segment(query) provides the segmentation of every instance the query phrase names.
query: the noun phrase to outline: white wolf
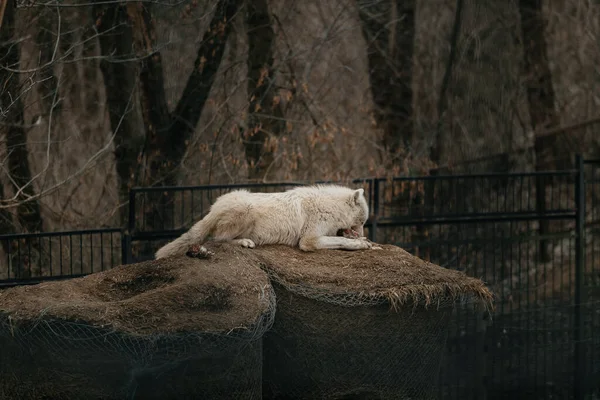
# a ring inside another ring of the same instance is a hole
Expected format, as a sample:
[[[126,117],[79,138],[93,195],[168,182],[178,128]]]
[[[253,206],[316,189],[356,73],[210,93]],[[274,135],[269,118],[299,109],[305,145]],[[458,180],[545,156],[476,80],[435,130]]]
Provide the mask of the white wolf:
[[[320,249],[334,249],[357,250],[375,248],[364,236],[363,227],[369,215],[369,208],[362,189],[353,189],[336,185],[317,185],[295,188],[284,192],[272,193],[252,193],[245,190],[236,190],[220,196],[211,207],[208,214],[177,239],[160,248],[155,255],[156,259],[187,253],[190,246],[203,244],[212,233],[214,241],[229,241],[251,249],[257,245],[278,244],[297,246],[304,251],[314,251]],[[345,236],[337,236],[341,230]],[[347,238],[347,234],[357,238]]]

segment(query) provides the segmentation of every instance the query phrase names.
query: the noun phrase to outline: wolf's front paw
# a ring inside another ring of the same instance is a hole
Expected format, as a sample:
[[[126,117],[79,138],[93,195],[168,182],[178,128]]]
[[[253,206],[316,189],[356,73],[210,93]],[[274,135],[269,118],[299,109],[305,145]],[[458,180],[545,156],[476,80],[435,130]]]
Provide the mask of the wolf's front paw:
[[[250,239],[239,239],[238,242],[242,247],[249,248],[255,248],[256,246],[254,242]]]
[[[366,237],[362,237],[357,239],[356,238],[357,248],[360,249],[370,249],[372,246],[371,241],[370,243]]]
[[[370,240],[365,237],[362,237],[358,239],[361,244],[361,249],[381,250],[383,250],[383,248],[379,246],[375,243],[370,241]]]

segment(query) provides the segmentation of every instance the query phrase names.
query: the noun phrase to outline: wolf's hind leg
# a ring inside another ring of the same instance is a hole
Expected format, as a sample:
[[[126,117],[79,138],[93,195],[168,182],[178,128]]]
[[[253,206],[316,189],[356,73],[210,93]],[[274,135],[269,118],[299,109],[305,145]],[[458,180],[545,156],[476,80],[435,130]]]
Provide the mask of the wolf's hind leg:
[[[248,248],[253,248],[257,245],[251,240],[246,238],[253,231],[255,223],[250,210],[248,206],[244,205],[240,205],[231,207],[219,215],[219,219],[216,225],[214,236],[214,241],[228,242]]]

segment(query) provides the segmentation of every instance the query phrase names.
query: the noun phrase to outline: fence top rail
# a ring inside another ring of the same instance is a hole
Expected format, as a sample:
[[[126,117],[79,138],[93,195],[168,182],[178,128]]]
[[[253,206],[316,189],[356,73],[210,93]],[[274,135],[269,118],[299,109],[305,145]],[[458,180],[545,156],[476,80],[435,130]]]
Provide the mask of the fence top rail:
[[[188,190],[211,189],[234,189],[258,187],[279,187],[295,185],[304,185],[307,183],[291,182],[281,183],[280,181],[275,183],[251,183],[229,184],[214,184],[190,186],[174,186],[152,187],[134,187],[129,190],[133,193],[144,192],[171,191],[184,191]]]
[[[93,234],[112,233],[121,233],[123,229],[119,228],[101,228],[97,229],[78,230],[66,231],[49,232],[31,233],[7,234],[0,235],[0,240],[10,240],[27,238],[50,237]]]
[[[537,171],[528,172],[508,173],[501,172],[493,173],[469,174],[436,175],[411,176],[401,177],[395,177],[391,179],[394,181],[407,181],[430,180],[445,180],[468,179],[497,178],[497,179],[504,178],[537,177],[535,176],[568,176],[576,174],[579,170],[575,169],[567,169],[565,170],[559,170]],[[386,178],[377,178],[376,181],[386,181]]]
[[[324,184],[339,184],[339,181],[316,181],[314,182],[288,181],[286,182],[252,183],[222,184],[192,185],[188,186],[175,186],[153,187],[133,187],[130,191],[134,193],[141,192],[172,191],[198,190],[215,189],[235,189],[261,187],[274,187],[297,186]],[[360,183],[372,180],[374,178],[363,178],[361,179],[355,179],[350,182],[354,183]]]
[[[231,189],[277,187],[325,184],[339,184],[341,181],[316,181],[312,182],[304,181],[288,181],[286,182],[252,183],[220,184],[193,185],[183,186],[143,187],[135,187],[130,190],[131,193],[141,193],[167,191],[171,192],[176,191],[202,190],[213,189]],[[514,178],[544,176],[569,176],[577,173],[577,169],[569,169],[565,170],[537,171],[530,172],[508,173],[465,174],[443,175],[429,175],[417,176],[395,177],[391,178],[392,181],[406,181],[439,180],[474,179],[491,178]],[[355,184],[369,182],[386,182],[390,178],[381,178],[367,177],[351,180],[350,182]]]
[[[69,279],[83,277],[89,274],[86,273],[82,274],[72,274],[49,276],[30,278],[16,278],[4,279],[0,280],[0,290],[11,287],[25,285],[32,285],[47,282],[65,280]]]

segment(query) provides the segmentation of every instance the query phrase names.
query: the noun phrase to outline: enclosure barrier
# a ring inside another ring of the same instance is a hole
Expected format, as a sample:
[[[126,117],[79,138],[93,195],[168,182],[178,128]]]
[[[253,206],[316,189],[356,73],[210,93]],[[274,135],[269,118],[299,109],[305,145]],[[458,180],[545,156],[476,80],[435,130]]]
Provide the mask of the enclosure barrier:
[[[126,242],[122,240],[122,230],[118,228],[84,230],[41,233],[12,234],[0,235],[0,251],[3,255],[0,261],[0,287],[38,283],[43,281],[77,277],[110,269],[121,264],[127,256],[122,255],[127,251]]]

